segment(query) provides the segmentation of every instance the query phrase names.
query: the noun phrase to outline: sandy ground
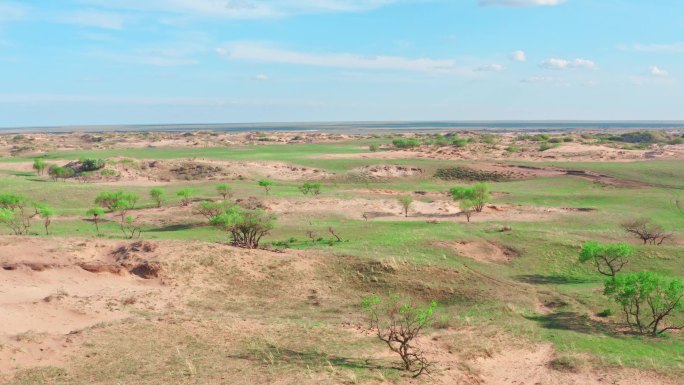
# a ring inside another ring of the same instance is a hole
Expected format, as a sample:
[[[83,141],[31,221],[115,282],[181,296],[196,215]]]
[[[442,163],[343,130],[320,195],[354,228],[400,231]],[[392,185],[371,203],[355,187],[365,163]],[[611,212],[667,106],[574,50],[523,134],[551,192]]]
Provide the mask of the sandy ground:
[[[235,307],[256,306],[249,313],[256,319],[232,319],[224,336],[212,334],[211,338],[244,339],[246,334],[259,336],[276,333],[274,326],[258,321],[260,314],[303,302],[312,306],[324,306],[350,294],[339,291],[342,283],[330,278],[330,266],[319,256],[303,251],[276,253],[258,250],[242,250],[223,245],[198,242],[152,241],[140,244],[130,241],[103,240],[55,239],[48,243],[44,238],[16,237],[0,237],[0,323],[4,326],[0,331],[0,374],[12,373],[15,369],[39,366],[72,367],[74,360],[88,360],[86,354],[99,346],[90,336],[100,335],[103,328],[122,328],[135,337],[136,329],[132,324],[128,329],[120,323],[135,312],[178,308],[201,297],[210,307],[212,293],[228,296]],[[550,363],[558,356],[550,345],[500,345],[496,353],[467,356],[453,337],[455,332],[462,339],[479,340],[474,331],[448,329],[421,337],[420,345],[436,366],[431,375],[417,380],[403,378],[397,383],[464,384],[481,385],[518,384],[580,385],[625,384],[667,385],[682,383],[650,373],[633,370],[605,369],[599,372],[583,368],[573,371],[555,370]],[[174,339],[166,333],[190,333],[181,327],[208,327],[211,333],[216,333],[210,319],[184,322],[171,318],[154,319],[159,338]],[[162,267],[159,277],[144,279],[130,272],[132,264],[142,261],[159,262]],[[421,280],[423,275],[445,274],[444,270],[418,272],[412,267],[394,263],[384,267],[394,275]],[[397,358],[382,350],[369,358],[392,362]],[[374,338],[359,325],[351,331],[360,338]],[[284,377],[269,378],[265,382],[288,384],[293,382]],[[228,357],[225,366],[245,365]],[[306,383],[316,383],[317,374],[310,374]],[[468,254],[471,248],[479,252],[481,245],[471,247],[466,245]],[[183,351],[175,344],[178,355],[182,357]],[[319,383],[331,383],[324,376]],[[88,348],[81,346],[86,340],[90,344]],[[493,262],[503,262],[497,257]]]

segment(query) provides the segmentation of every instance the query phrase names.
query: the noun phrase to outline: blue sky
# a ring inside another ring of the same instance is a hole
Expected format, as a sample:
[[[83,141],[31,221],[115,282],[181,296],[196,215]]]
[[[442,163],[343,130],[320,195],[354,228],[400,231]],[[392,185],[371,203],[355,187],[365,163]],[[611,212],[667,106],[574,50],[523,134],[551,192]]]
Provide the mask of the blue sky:
[[[676,0],[195,0],[114,0],[0,1],[0,127],[110,124],[202,123],[306,121],[413,120],[577,120],[684,119],[684,22],[684,2]]]

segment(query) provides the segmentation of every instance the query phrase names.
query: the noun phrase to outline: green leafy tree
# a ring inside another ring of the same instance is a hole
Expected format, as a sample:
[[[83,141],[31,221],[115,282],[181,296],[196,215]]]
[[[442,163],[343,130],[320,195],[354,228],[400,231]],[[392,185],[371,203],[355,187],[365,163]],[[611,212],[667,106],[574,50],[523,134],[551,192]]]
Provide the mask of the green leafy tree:
[[[166,199],[166,194],[164,190],[160,188],[154,188],[150,190],[149,194],[150,198],[154,201],[157,207],[160,208]]]
[[[216,188],[217,192],[222,196],[223,200],[226,200],[232,198],[232,189],[228,184],[222,183],[216,186]]]
[[[95,204],[105,208],[112,212],[117,211],[116,208],[119,207],[127,207],[130,209],[134,208],[139,198],[136,194],[123,192],[124,191],[118,191],[116,192],[103,192],[98,195],[95,200]]]
[[[184,188],[177,192],[177,197],[178,195],[181,199],[181,205],[186,206],[188,206],[192,201],[192,197],[194,193],[193,189],[188,188]]]
[[[299,191],[303,193],[301,194],[308,195],[320,195],[322,187],[321,183],[317,182],[306,182],[301,186],[299,187]]]
[[[60,179],[65,180],[74,176],[75,176],[75,171],[68,167],[64,167],[53,165],[48,168],[48,173],[52,178],[53,180]]]
[[[375,296],[365,299],[361,304],[367,313],[370,323],[370,330],[374,332],[378,338],[386,344],[390,350],[400,356],[405,370],[412,372],[415,378],[426,372],[430,365],[427,359],[422,352],[415,344],[414,340],[433,322],[437,304],[434,300],[427,307],[419,307],[401,301],[398,295],[391,294],[386,298]]]
[[[40,158],[36,158],[35,160],[34,158],[33,168],[39,175],[43,175],[48,166],[44,159]]]
[[[680,279],[669,278],[650,272],[641,272],[633,274],[620,275],[613,279],[606,280],[604,294],[611,298],[622,307],[628,324],[635,330],[643,334],[659,335],[669,330],[679,330],[684,329],[684,321],[679,325],[668,325],[666,320],[680,314],[684,308],[682,301],[684,294],[684,285]]]
[[[270,194],[271,189],[274,184],[272,181],[265,179],[263,179],[258,182],[258,184],[259,186],[264,188],[266,192],[267,195]]]
[[[260,240],[274,228],[276,216],[261,209],[251,210],[236,206],[232,206],[220,214],[212,218],[210,222],[213,226],[224,231],[230,232],[233,245],[250,249],[255,249],[259,247]]]
[[[479,183],[468,187],[455,187],[449,190],[453,200],[460,200],[464,199],[469,200],[474,204],[475,211],[481,212],[486,204],[491,198],[490,186],[485,183]]]
[[[81,170],[84,171],[95,171],[101,169],[105,167],[105,162],[103,159],[83,158],[84,159],[80,159],[81,166]]]
[[[104,209],[100,207],[96,207],[88,210],[86,213],[87,216],[92,217],[92,220],[95,225],[98,235],[100,235],[99,223],[104,215],[105,213]]]
[[[473,214],[475,210],[475,204],[472,200],[468,199],[461,199],[459,202],[459,206],[461,211],[466,217],[468,223],[469,223]]]
[[[43,224],[45,231],[46,235],[49,235],[49,227],[51,224],[52,217],[55,215],[55,211],[51,208],[44,204],[40,203],[36,203],[34,206],[37,214],[43,219]]]
[[[28,200],[22,196],[11,194],[0,194],[0,222],[10,228],[11,231],[16,235],[28,235],[31,224],[31,219],[35,216],[35,212],[31,212]]]
[[[408,214],[411,207],[413,203],[413,199],[411,196],[407,195],[406,196],[402,196],[398,198],[398,200],[400,204],[401,205],[405,215],[405,217],[408,217]]]
[[[603,244],[595,242],[586,242],[580,253],[579,262],[584,263],[590,262],[595,265],[596,270],[601,274],[615,278],[618,272],[620,272],[628,262],[628,258],[633,254],[634,249],[626,243],[610,244]]]

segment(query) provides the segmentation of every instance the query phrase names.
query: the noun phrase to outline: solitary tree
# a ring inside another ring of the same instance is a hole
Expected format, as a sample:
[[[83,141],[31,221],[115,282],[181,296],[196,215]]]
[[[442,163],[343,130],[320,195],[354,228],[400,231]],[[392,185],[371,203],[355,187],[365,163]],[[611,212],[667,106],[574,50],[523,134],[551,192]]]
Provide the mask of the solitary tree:
[[[22,196],[11,194],[0,194],[0,223],[2,223],[9,227],[15,235],[23,235],[28,234],[31,224],[31,219],[35,216],[35,212],[31,212],[28,200]]]
[[[92,220],[95,225],[98,235],[100,235],[99,222],[100,222],[102,217],[104,216],[105,212],[102,208],[98,207],[97,207],[89,209],[86,213],[86,215],[92,217]]]
[[[212,218],[210,222],[215,227],[225,231],[230,232],[233,245],[250,249],[258,249],[261,238],[269,233],[274,228],[275,216],[260,209],[253,210],[245,209],[239,206],[232,206],[220,214]]]
[[[231,199],[232,195],[232,189],[228,184],[222,183],[216,186],[216,188],[217,192],[222,196],[223,200]]]
[[[265,179],[263,179],[258,182],[258,184],[259,186],[264,188],[265,190],[267,195],[269,194],[272,187],[274,183],[272,181]]]
[[[684,295],[684,285],[680,279],[667,278],[651,272],[641,272],[636,274],[621,275],[606,281],[604,293],[622,306],[628,324],[639,333],[657,336],[669,330],[675,330],[684,329],[684,324],[678,325],[666,325],[666,319],[684,310],[684,305],[682,299]]]
[[[390,295],[384,299],[376,296],[365,299],[362,303],[362,307],[366,310],[370,321],[370,330],[394,352],[400,356],[405,370],[412,372],[414,377],[421,375],[429,368],[429,363],[420,349],[415,346],[414,341],[422,332],[424,328],[430,325],[433,321],[434,313],[437,305],[434,300],[427,307],[417,307],[408,303],[402,303],[398,295]]]
[[[41,219],[43,219],[43,223],[46,235],[49,235],[49,227],[51,224],[52,217],[55,215],[55,211],[51,208],[44,204],[36,203],[35,206],[36,214],[40,216]]]
[[[646,218],[637,219],[631,220],[623,224],[623,229],[643,241],[643,244],[660,245],[666,240],[672,236],[672,233],[667,232],[659,225]]]
[[[39,175],[43,175],[48,166],[44,159],[40,158],[36,158],[35,160],[34,158],[33,168]]]
[[[190,204],[192,200],[193,190],[189,188],[184,188],[177,192],[177,196],[181,197],[181,205],[186,206]]]
[[[481,212],[486,204],[491,198],[490,187],[485,183],[478,183],[469,187],[453,187],[450,191],[453,200],[459,200],[466,199],[471,201],[474,205],[475,211]]]
[[[472,200],[468,199],[461,199],[459,202],[460,209],[462,213],[466,216],[467,222],[469,223],[473,213],[474,213],[475,209],[475,204]]]
[[[165,200],[166,200],[166,194],[163,189],[159,188],[154,188],[149,191],[150,198],[154,201],[158,208],[160,208]]]
[[[590,262],[594,264],[597,271],[601,274],[615,278],[618,272],[621,271],[628,262],[628,257],[635,251],[632,247],[624,243],[614,244],[602,244],[595,242],[586,242],[580,252],[579,261],[582,263]]]
[[[411,196],[407,195],[406,196],[402,196],[398,198],[398,200],[403,209],[406,218],[407,216],[408,218],[408,213],[411,207],[413,202],[413,198]]]
[[[308,195],[320,195],[322,186],[321,183],[315,182],[306,182],[301,186],[299,187],[299,191],[303,193],[301,194]]]
[[[98,195],[95,200],[95,204],[105,208],[112,212],[116,211],[116,208],[125,206],[132,210],[135,206],[139,198],[136,194],[128,193],[121,191],[116,192],[103,192]],[[122,204],[123,201],[126,204]]]

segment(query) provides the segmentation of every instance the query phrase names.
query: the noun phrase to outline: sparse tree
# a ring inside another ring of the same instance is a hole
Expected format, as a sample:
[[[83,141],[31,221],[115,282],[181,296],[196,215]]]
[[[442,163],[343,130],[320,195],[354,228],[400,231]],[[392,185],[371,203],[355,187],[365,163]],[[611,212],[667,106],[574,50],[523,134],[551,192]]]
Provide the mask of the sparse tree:
[[[181,205],[183,206],[187,206],[191,203],[192,199],[192,196],[194,192],[192,189],[188,188],[183,188],[185,189],[182,189],[177,192],[177,196],[181,197]]]
[[[332,226],[329,226],[328,229],[329,233],[335,237],[337,241],[338,242],[342,242],[342,240],[341,238],[336,232]]]
[[[299,191],[303,193],[301,194],[308,195],[320,195],[322,186],[321,183],[315,182],[306,182],[301,186],[299,187]]]
[[[580,252],[579,261],[582,263],[590,262],[594,264],[596,269],[600,274],[615,278],[618,272],[620,272],[629,261],[627,258],[635,251],[632,247],[624,243],[614,244],[602,244],[595,242],[586,242]]]
[[[124,233],[127,237],[131,239],[136,238],[140,238],[142,234],[142,229],[140,225],[135,218],[129,215],[130,216],[126,216],[125,220],[122,224],[121,228]]]
[[[269,233],[274,227],[275,219],[275,215],[260,209],[252,210],[245,209],[239,206],[232,206],[219,215],[211,219],[210,223],[217,228],[231,233],[233,245],[250,249],[258,249],[261,238]]]
[[[677,313],[681,313],[684,308],[682,301],[684,294],[684,285],[680,279],[669,278],[650,272],[640,272],[638,273],[618,276],[614,279],[606,280],[604,293],[622,306],[628,324],[639,333],[657,336],[669,330],[679,330],[684,329],[684,324],[678,325],[665,325],[666,319]]]
[[[402,303],[398,295],[390,295],[384,299],[377,296],[368,298],[363,301],[362,306],[367,312],[370,320],[370,330],[394,352],[400,356],[405,370],[413,373],[413,377],[418,377],[429,369],[430,364],[420,349],[416,347],[414,341],[433,321],[437,304],[434,300],[427,307],[417,307],[408,303]]]
[[[199,205],[194,209],[195,213],[200,215],[204,217],[208,220],[218,216],[234,205],[233,203],[225,201],[219,202],[215,202],[206,200],[199,203]]]
[[[369,145],[369,151],[371,152],[375,152],[379,151],[379,146],[376,144],[373,144]]]
[[[162,208],[161,207],[163,203],[166,199],[166,194],[164,190],[160,188],[154,188],[150,190],[149,195],[150,197],[155,203],[158,208]]]
[[[408,218],[408,214],[413,202],[413,198],[411,196],[407,195],[406,196],[402,196],[398,198],[398,200],[403,209],[406,218],[407,216]]]
[[[637,219],[631,220],[623,224],[623,229],[627,232],[642,240],[643,244],[660,245],[666,240],[672,236],[672,233],[667,232],[658,224],[654,223],[648,218]]]
[[[116,211],[116,207],[128,207],[128,209],[133,209],[135,206],[139,198],[136,194],[128,193],[121,191],[115,192],[103,192],[98,195],[95,200],[95,204],[105,208],[112,212]],[[122,204],[123,201],[126,204]]]
[[[228,184],[222,183],[216,186],[216,188],[217,192],[222,196],[223,200],[226,200],[232,198],[232,189]]]
[[[461,211],[466,217],[468,224],[475,210],[475,204],[472,200],[468,199],[461,199],[459,202],[459,206]]]
[[[41,219],[43,219],[43,224],[45,231],[46,235],[49,235],[49,227],[51,224],[52,217],[55,215],[55,211],[51,208],[44,204],[40,203],[36,203],[35,205],[36,214],[40,216]]]
[[[95,225],[98,235],[100,235],[99,223],[106,212],[102,208],[98,207],[89,209],[86,213],[86,215],[92,217],[92,220]]]
[[[450,191],[453,200],[459,200],[466,199],[471,201],[474,205],[475,211],[481,212],[486,204],[491,198],[490,187],[485,183],[478,183],[469,187],[453,187]]]
[[[270,194],[270,191],[274,183],[272,181],[265,179],[263,179],[258,182],[258,184],[259,186],[264,188],[266,192],[267,195]]]
[[[36,158],[35,160],[34,158],[33,168],[37,173],[39,175],[43,175],[48,166],[44,159],[40,158]]]
[[[25,235],[29,233],[32,218],[36,215],[35,212],[31,212],[28,200],[22,196],[10,194],[0,194],[0,223],[2,223],[9,227],[15,235]]]

